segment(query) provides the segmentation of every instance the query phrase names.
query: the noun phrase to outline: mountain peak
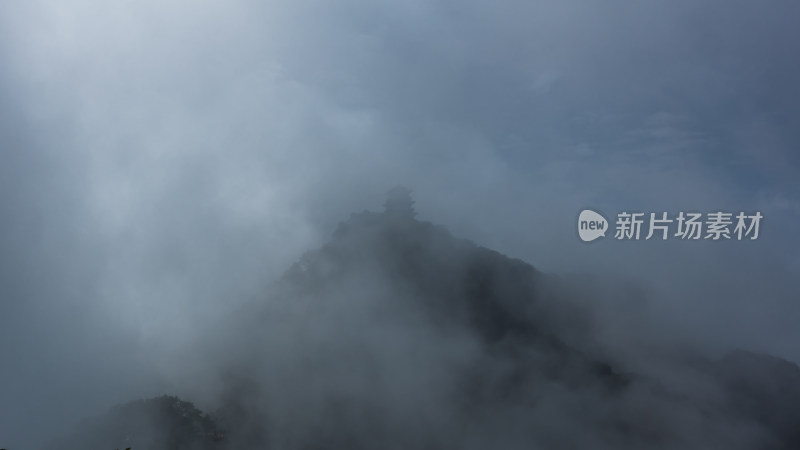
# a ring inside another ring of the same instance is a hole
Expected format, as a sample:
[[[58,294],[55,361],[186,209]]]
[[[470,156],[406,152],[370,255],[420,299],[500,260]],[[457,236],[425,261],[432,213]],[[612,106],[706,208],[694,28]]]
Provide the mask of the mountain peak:
[[[410,219],[416,217],[416,212],[413,206],[415,202],[411,196],[412,192],[408,187],[398,185],[387,191],[386,195],[385,210],[385,214],[392,217]]]
[[[742,352],[718,362],[698,357],[689,364],[664,360],[669,371],[664,377],[634,364],[599,340],[592,312],[575,300],[593,291],[536,270],[532,265],[451,235],[444,227],[416,219],[410,190],[400,187],[389,190],[384,211],[355,213],[340,224],[327,244],[302,256],[266,294],[250,304],[200,348],[202,355],[222,355],[208,363],[224,385],[214,402],[217,411],[211,417],[175,397],[163,397],[118,408],[87,426],[59,448],[110,448],[111,441],[143,448],[195,449],[448,448],[758,448],[797,449],[799,441],[800,369],[791,363]],[[677,382],[674,373],[690,380]]]

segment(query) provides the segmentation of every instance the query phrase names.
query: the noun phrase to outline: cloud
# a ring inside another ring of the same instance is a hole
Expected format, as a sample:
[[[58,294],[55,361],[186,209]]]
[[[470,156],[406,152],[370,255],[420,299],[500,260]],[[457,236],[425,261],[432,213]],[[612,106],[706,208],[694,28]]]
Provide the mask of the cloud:
[[[149,390],[139,379],[158,379],[164,348],[192,340],[202,327],[277,277],[302,251],[318,246],[349,212],[380,206],[386,188],[401,182],[414,189],[421,217],[447,225],[454,232],[554,272],[593,271],[638,279],[652,291],[650,309],[674,325],[677,333],[724,345],[749,345],[800,361],[790,343],[797,312],[797,207],[797,121],[796,4],[778,0],[756,6],[746,2],[695,1],[591,4],[586,1],[485,4],[478,2],[300,2],[205,1],[115,2],[42,0],[0,6],[1,52],[6,68],[0,80],[3,149],[0,154],[4,297],[0,310],[7,323],[2,358],[19,368],[0,395],[24,403],[13,392],[24,386],[56,384],[36,397],[41,404],[65,404],[67,387],[92,377],[108,379],[109,397]],[[574,238],[574,215],[586,206],[604,211],[761,210],[765,217],[762,239],[746,243],[606,243],[587,247]],[[90,350],[84,366],[54,342]],[[23,364],[24,355],[31,355],[42,366]]]

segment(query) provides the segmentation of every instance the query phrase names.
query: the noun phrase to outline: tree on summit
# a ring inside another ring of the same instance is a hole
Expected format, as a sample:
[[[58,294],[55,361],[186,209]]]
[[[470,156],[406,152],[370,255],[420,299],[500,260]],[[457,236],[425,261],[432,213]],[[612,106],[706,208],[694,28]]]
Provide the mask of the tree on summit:
[[[405,218],[410,219],[416,217],[416,212],[413,206],[414,202],[411,195],[411,190],[403,186],[397,186],[387,191],[387,198],[384,205],[385,209],[385,214],[394,218]]]

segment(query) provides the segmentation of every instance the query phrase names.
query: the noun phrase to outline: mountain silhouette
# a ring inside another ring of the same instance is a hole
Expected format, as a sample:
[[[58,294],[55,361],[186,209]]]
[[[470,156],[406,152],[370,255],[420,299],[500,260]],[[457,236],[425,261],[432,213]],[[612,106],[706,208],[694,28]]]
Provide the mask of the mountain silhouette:
[[[218,429],[213,419],[200,411],[192,404],[172,396],[164,396],[155,398],[135,401],[115,407],[103,415],[83,421],[75,432],[68,437],[48,445],[47,448],[70,449],[112,449],[123,448],[161,450],[206,450],[219,449],[224,438],[224,432]]]
[[[170,397],[133,402],[85,424],[57,448],[284,449],[486,449],[567,449],[711,448],[800,449],[800,369],[788,360],[740,351],[718,360],[676,350],[661,372],[644,372],[596,339],[594,319],[566,280],[542,272],[527,263],[452,236],[445,228],[417,219],[409,190],[397,187],[390,192],[383,212],[361,211],[339,225],[326,245],[305,254],[260,298],[249,304],[201,346],[220,382],[214,415],[202,413],[189,403]]]

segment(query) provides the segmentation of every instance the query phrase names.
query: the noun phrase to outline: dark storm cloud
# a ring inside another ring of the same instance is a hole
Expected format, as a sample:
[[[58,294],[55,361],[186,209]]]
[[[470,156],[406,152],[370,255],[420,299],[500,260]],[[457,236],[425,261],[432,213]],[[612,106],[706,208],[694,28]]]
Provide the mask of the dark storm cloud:
[[[317,246],[350,211],[379,207],[383,190],[399,181],[414,188],[421,215],[481,243],[553,271],[595,271],[637,279],[648,290],[649,309],[665,318],[675,335],[697,336],[716,345],[747,345],[798,360],[796,342],[798,247],[793,225],[800,219],[797,114],[797,4],[788,1],[750,2],[536,2],[345,2],[263,3],[247,2],[37,2],[3,5],[2,148],[0,178],[3,350],[1,357],[18,370],[7,372],[0,395],[25,411],[23,415],[3,407],[1,424],[25,423],[35,409],[58,409],[64,391],[82,392],[103,378],[110,399],[125,397],[111,392],[148,390],[137,379],[172,374],[174,352],[228,308],[257,293],[304,250]],[[603,243],[588,247],[575,240],[574,217],[586,205],[606,211],[761,210],[765,217],[760,241],[719,244],[675,242]]]

